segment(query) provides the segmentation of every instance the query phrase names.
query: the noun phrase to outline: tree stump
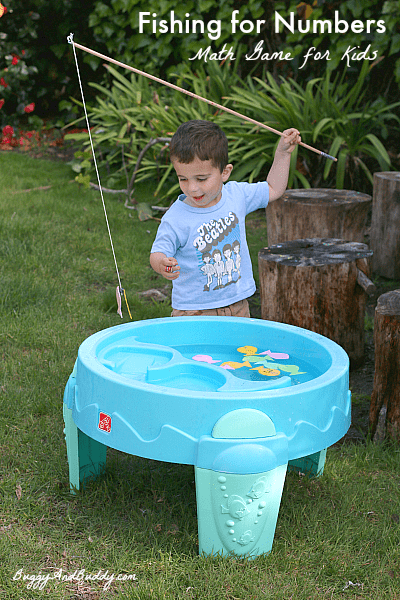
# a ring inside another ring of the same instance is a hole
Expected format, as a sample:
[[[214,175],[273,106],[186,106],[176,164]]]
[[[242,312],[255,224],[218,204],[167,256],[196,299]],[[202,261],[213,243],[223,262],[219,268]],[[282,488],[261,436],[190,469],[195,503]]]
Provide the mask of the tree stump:
[[[388,278],[395,279],[400,277],[400,173],[390,172],[382,172],[374,174],[371,233],[371,248],[374,253],[372,262],[372,266],[374,273]]]
[[[371,252],[366,244],[328,238],[317,238],[289,241],[265,248],[259,252],[259,274],[260,280],[261,314],[263,319],[292,324],[321,334],[335,341],[345,349],[349,356],[352,366],[357,366],[362,363],[364,355],[364,321],[366,298],[366,292],[372,293],[375,287],[369,279]]]
[[[383,294],[379,297],[375,313],[374,329],[375,361],[374,385],[371,400],[369,420],[371,433],[375,441],[381,441],[387,436],[400,441],[400,289]]]
[[[323,238],[328,237],[348,240],[358,242],[364,242],[364,236],[368,214],[372,203],[371,195],[359,193],[354,191],[317,188],[315,189],[301,189],[287,190],[280,199],[269,204],[266,209],[268,242],[269,246],[286,241],[307,238]]]

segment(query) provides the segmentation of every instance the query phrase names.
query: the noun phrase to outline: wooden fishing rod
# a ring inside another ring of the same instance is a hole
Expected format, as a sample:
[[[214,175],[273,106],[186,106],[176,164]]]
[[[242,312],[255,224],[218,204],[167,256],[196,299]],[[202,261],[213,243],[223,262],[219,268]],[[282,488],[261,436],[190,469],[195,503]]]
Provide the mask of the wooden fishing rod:
[[[119,66],[173,89],[231,114],[243,120],[247,121],[276,134],[283,137],[283,133],[263,123],[242,114],[227,107],[205,98],[169,82],[140,70],[124,63],[95,51],[73,41],[73,34],[70,34],[67,38],[68,43],[72,44],[76,47],[101,59]],[[299,145],[320,155],[333,161],[337,161],[338,159],[301,141]]]

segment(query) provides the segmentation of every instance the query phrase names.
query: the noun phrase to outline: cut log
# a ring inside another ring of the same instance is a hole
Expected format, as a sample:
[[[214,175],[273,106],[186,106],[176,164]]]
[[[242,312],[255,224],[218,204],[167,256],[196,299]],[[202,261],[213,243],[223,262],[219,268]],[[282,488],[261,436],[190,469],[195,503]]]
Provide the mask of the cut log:
[[[382,441],[386,436],[400,441],[400,289],[383,294],[379,297],[375,313],[374,328],[375,362],[374,387],[372,392],[369,418],[371,434],[375,441]]]
[[[364,275],[363,281],[367,288],[374,284],[369,280],[371,252],[366,244],[328,238],[317,238],[289,241],[265,248],[259,252],[259,268],[261,307],[261,315],[263,319],[292,324],[321,334],[335,341],[345,349],[349,356],[353,368],[362,364],[364,355],[364,323],[366,296],[364,289],[358,282],[360,278],[359,271]]]
[[[287,190],[280,199],[269,204],[266,209],[268,244],[269,246],[286,241],[307,238],[328,237],[349,240],[357,242],[364,242],[364,237],[368,215],[372,204],[372,199],[370,195],[347,190],[317,188],[315,189],[301,189]]]
[[[372,213],[371,234],[371,248],[374,253],[372,264],[373,272],[384,277],[395,279],[400,278],[400,173],[392,172],[382,172],[374,174]]]

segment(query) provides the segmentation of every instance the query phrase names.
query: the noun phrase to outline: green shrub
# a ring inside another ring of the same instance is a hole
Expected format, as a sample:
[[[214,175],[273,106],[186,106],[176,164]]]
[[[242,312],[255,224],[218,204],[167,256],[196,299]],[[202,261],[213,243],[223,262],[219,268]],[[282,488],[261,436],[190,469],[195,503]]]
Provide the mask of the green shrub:
[[[37,69],[34,65],[29,65],[29,53],[22,49],[17,52],[8,53],[4,55],[3,63],[4,67],[0,71],[0,125],[3,127],[7,125],[16,127],[20,116],[25,114],[29,114],[33,112],[35,108],[35,103],[31,101],[36,97],[32,82],[32,75],[37,74]],[[12,46],[14,50],[17,50],[16,46]],[[2,45],[0,39],[0,49]]]
[[[304,88],[292,79],[277,81],[267,72],[267,81],[249,76],[243,84],[233,65],[212,63],[208,68],[209,76],[201,66],[195,74],[188,67],[175,77],[179,87],[185,86],[199,95],[226,106],[281,131],[291,127],[298,127],[304,142],[338,158],[335,163],[300,147],[292,155],[288,187],[346,187],[360,191],[371,191],[373,169],[389,170],[392,163],[383,143],[399,119],[393,111],[400,103],[387,105],[383,99],[374,101],[365,100],[363,91],[369,68],[367,61],[360,72],[356,85],[352,87],[343,75],[334,77],[328,72],[324,78],[311,79]],[[135,177],[137,181],[158,180],[157,194],[163,193],[169,197],[179,189],[172,171],[165,144],[181,122],[196,118],[216,121],[227,134],[230,148],[230,161],[234,163],[233,179],[254,181],[267,176],[279,138],[275,134],[207,104],[133,74],[129,79],[112,67],[106,67],[113,78],[111,90],[97,84],[91,85],[101,93],[90,115],[90,124],[94,127],[93,136],[105,177],[105,185],[111,186],[124,180],[132,182],[132,173],[140,152],[152,140],[162,138],[145,153]],[[90,171],[91,163],[85,159],[86,173]]]
[[[294,80],[281,78],[280,84],[267,72],[267,81],[247,78],[246,87],[236,87],[230,97],[238,110],[275,128],[282,130],[292,127],[298,128],[302,136],[302,141],[338,158],[336,165],[331,161],[323,159],[312,153],[301,150],[304,168],[308,173],[307,180],[314,188],[321,184],[339,189],[346,187],[360,191],[369,191],[373,181],[372,174],[373,169],[390,170],[391,166],[390,157],[381,140],[385,141],[389,133],[389,123],[393,126],[400,122],[394,110],[399,106],[399,102],[388,106],[382,98],[374,101],[367,100],[365,83],[370,67],[365,61],[355,85],[351,86],[346,79],[346,74],[333,76],[328,71],[324,78],[317,78],[309,81],[304,88]],[[304,184],[303,178],[298,175],[288,183],[297,187],[299,182]]]
[[[0,118],[3,124],[15,124],[17,117],[24,113],[24,106],[35,102],[35,114],[42,118],[57,116],[59,102],[64,100],[69,105],[68,98],[78,90],[75,65],[66,36],[72,31],[82,41],[89,45],[94,43],[87,26],[88,16],[94,5],[94,0],[83,2],[79,0],[37,0],[33,3],[25,0],[8,0],[2,3],[7,6],[7,11],[0,20],[0,72],[9,87],[0,86],[0,99],[4,99],[4,104],[0,112]],[[87,57],[83,57],[81,66],[83,77],[92,79],[97,78]],[[8,56],[19,56],[19,63],[11,68]],[[5,67],[10,70],[4,74]]]
[[[111,66],[107,66],[108,71],[112,77],[111,89],[95,83],[89,84],[101,93],[89,115],[90,126],[94,127],[92,134],[104,180],[105,185],[121,185],[125,179],[131,179],[134,166],[140,152],[150,140],[160,138],[164,140],[172,136],[180,123],[195,118],[220,121],[224,114],[213,106],[187,96],[182,93],[151,82],[147,78],[133,74],[128,78]],[[188,67],[178,75],[170,75],[176,80],[176,84],[220,104],[224,104],[225,96],[233,85],[238,84],[240,80],[234,66],[211,63],[208,77],[201,67],[195,75]],[[153,146],[144,156],[136,177],[136,182],[151,179],[159,182],[156,193],[160,193],[173,171],[165,149],[165,140]],[[84,140],[85,148],[90,144],[87,134],[70,134],[66,139]],[[175,193],[178,187],[171,178],[168,195]],[[73,167],[78,171],[81,156],[73,163]],[[240,122],[236,119],[235,126],[240,129]],[[127,168],[131,170],[128,178],[126,172]]]

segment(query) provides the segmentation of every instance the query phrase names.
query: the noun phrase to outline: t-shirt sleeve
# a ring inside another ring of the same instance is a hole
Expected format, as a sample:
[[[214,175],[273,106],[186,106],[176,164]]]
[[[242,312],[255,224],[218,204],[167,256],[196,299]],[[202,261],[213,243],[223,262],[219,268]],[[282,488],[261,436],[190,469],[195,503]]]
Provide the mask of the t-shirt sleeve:
[[[269,184],[265,181],[249,184],[245,184],[244,188],[246,201],[246,214],[247,214],[261,208],[265,208],[268,204],[269,200]]]
[[[157,232],[156,237],[151,249],[151,253],[158,252],[162,252],[168,257],[175,256],[177,250],[180,245],[178,237],[176,233],[167,220],[162,220],[160,224]]]

